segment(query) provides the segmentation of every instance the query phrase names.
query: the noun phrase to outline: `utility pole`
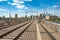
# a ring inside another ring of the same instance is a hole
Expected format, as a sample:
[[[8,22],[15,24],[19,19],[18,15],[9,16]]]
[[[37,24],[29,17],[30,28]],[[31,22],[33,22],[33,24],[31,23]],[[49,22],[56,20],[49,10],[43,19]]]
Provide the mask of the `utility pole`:
[[[8,20],[9,24],[12,24],[11,21],[12,23],[11,12],[9,8],[7,8],[9,13],[9,19],[11,20]]]

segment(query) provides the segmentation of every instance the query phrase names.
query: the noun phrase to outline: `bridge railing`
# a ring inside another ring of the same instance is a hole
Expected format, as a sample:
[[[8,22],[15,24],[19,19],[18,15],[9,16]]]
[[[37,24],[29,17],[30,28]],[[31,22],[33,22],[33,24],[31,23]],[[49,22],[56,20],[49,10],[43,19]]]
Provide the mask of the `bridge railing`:
[[[43,24],[48,27],[49,27],[55,31],[56,32],[60,33],[60,24],[47,21],[43,21],[45,22]]]

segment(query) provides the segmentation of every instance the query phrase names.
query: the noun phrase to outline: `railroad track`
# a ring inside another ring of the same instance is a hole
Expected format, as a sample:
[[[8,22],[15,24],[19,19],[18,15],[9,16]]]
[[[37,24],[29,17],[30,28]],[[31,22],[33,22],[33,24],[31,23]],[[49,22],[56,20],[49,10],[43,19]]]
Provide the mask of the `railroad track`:
[[[10,27],[10,25],[3,25],[2,27],[0,27],[0,31],[2,29]],[[3,27],[3,26],[5,26]]]
[[[56,40],[56,39],[45,27],[40,23],[41,26],[46,32],[51,39],[52,40]]]
[[[15,25],[4,25],[2,27],[0,27],[0,31],[1,29],[8,28],[8,27],[11,27]],[[17,24],[16,24],[17,25]],[[3,27],[4,26],[4,27]]]
[[[28,22],[24,24],[16,28],[16,27],[12,30],[8,31],[4,33],[4,32],[0,34],[0,39],[8,39],[17,40],[25,31],[32,23],[33,22]],[[12,28],[13,28],[13,27],[12,26]],[[15,37],[12,37],[13,36]]]

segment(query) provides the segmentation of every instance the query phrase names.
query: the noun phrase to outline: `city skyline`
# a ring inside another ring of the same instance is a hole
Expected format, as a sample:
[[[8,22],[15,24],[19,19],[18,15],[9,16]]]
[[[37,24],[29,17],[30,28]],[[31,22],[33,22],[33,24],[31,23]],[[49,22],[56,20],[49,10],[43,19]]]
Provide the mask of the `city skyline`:
[[[0,0],[0,16],[4,16],[9,17],[10,12],[13,17],[14,17],[15,14],[18,14],[19,17],[24,16],[26,15],[25,11],[26,12],[27,10],[27,13],[28,11],[27,15],[35,15],[37,14],[35,12],[33,13],[30,12],[29,14],[29,11],[38,11],[39,13],[39,14],[44,12],[45,11],[49,12],[54,15],[60,16],[60,0]]]

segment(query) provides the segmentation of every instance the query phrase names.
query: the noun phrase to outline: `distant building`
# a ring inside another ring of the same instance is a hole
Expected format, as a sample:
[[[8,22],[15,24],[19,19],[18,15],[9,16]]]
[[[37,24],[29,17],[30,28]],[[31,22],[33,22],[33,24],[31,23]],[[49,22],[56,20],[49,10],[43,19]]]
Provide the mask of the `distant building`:
[[[3,20],[5,20],[5,16],[3,16]]]
[[[27,11],[25,17],[26,19],[27,17]]]
[[[33,19],[33,15],[31,15],[30,18]]]
[[[45,19],[48,20],[49,20],[50,16],[46,16]]]
[[[6,16],[3,16],[3,20],[5,17]]]
[[[17,16],[19,15],[15,14],[15,18],[19,17]]]
[[[19,15],[15,14],[15,19],[16,23],[18,20],[18,16]]]
[[[59,17],[55,16],[51,16],[49,17],[50,19],[48,20],[57,21],[55,20]]]
[[[45,18],[46,20],[57,21],[55,20],[59,17],[55,16],[46,16]]]
[[[10,17],[11,19],[11,14],[9,15]]]

